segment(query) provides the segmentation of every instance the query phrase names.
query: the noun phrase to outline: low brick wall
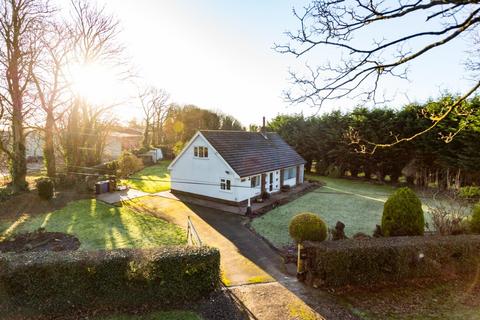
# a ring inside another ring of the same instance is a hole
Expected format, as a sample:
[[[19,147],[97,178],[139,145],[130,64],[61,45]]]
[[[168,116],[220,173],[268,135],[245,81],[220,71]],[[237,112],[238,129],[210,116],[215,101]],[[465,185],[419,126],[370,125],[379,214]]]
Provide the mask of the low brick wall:
[[[311,285],[322,287],[335,287],[349,285],[369,285],[381,282],[395,282],[401,280],[420,278],[433,278],[456,274],[464,274],[478,272],[480,265],[480,235],[460,235],[456,236],[432,236],[377,238],[366,240],[352,240],[328,241],[319,243],[309,242],[305,243],[305,257],[306,282]]]

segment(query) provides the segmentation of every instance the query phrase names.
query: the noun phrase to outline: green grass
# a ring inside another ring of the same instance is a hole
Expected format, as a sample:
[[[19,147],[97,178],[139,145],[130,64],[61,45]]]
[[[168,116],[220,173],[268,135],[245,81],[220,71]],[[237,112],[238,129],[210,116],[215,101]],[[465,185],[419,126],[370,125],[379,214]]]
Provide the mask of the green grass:
[[[167,168],[171,161],[169,160],[164,160],[158,164],[144,168],[144,169],[134,174],[130,179],[122,180],[122,183],[128,185],[132,188],[143,191],[149,193],[155,193],[168,190],[170,189],[170,176],[168,172]]]
[[[293,216],[301,212],[312,212],[321,216],[326,222],[330,229],[334,227],[337,221],[341,221],[346,225],[345,230],[346,234],[350,236],[358,232],[363,232],[367,234],[372,234],[376,224],[380,224],[384,203],[388,197],[396,188],[383,185],[377,185],[365,182],[314,176],[308,176],[309,179],[321,179],[326,185],[303,196],[285,205],[279,207],[252,221],[252,226],[256,231],[278,247],[290,244],[293,242],[288,233],[288,225]]]
[[[0,223],[0,236],[7,231],[17,233],[32,231],[42,227],[48,231],[68,233],[76,236],[81,242],[80,249],[87,250],[124,248],[144,248],[165,245],[181,245],[186,243],[186,236],[184,231],[178,226],[147,214],[134,211],[127,207],[115,207],[93,199],[70,202],[65,208],[48,213],[26,218],[25,221],[16,224],[12,221],[8,223],[4,222]]]
[[[195,313],[186,311],[171,311],[167,312],[158,312],[146,315],[119,315],[106,317],[102,317],[94,318],[94,320],[203,320],[200,316]]]
[[[260,234],[276,246],[280,247],[294,243],[288,233],[288,226],[292,217],[301,212],[312,212],[318,214],[327,224],[329,228],[333,228],[338,220],[346,225],[345,232],[349,237],[358,232],[362,232],[368,235],[372,235],[376,225],[381,223],[384,203],[396,188],[389,185],[384,185],[363,181],[311,175],[305,177],[311,180],[323,181],[326,185],[307,194],[285,205],[279,207],[252,221],[252,227]],[[453,199],[425,197],[420,196],[424,212],[425,220],[431,230],[433,228],[429,212],[429,205],[436,204],[442,204],[453,209],[457,204]],[[465,206],[462,210],[465,216],[470,213],[470,206]]]

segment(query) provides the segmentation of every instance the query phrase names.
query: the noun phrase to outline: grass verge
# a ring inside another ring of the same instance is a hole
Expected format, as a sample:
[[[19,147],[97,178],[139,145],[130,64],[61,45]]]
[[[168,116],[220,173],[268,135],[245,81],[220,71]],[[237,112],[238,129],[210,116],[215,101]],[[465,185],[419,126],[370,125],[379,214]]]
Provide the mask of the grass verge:
[[[122,184],[126,184],[132,188],[145,192],[150,193],[155,193],[168,190],[170,189],[170,176],[168,172],[167,168],[171,161],[169,160],[164,160],[157,164],[152,166],[147,167],[140,171],[136,173],[128,179],[122,180]]]

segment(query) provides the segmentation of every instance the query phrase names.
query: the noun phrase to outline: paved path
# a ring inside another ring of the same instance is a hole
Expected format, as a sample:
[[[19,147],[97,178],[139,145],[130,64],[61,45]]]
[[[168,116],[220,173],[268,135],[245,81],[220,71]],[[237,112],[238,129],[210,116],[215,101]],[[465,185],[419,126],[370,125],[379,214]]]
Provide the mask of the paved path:
[[[218,229],[215,225],[210,225],[199,213],[204,210],[194,210],[188,205],[176,200],[158,197],[157,196],[139,198],[130,205],[135,209],[139,211],[147,211],[154,215],[186,228],[187,221],[187,217],[190,217],[195,227],[203,242],[211,246],[219,248],[221,254],[222,280],[226,285],[234,285],[249,284],[259,282],[264,282],[275,281],[272,277],[249,259],[243,255],[240,248],[221,233],[222,231]],[[229,218],[241,218],[232,214],[222,213]],[[222,223],[228,225],[228,222]]]
[[[104,193],[97,195],[97,200],[100,200],[110,204],[118,203],[118,202],[130,200],[148,195],[150,194],[134,189],[129,188],[129,190]]]
[[[244,217],[197,205],[187,204],[171,199],[153,196],[137,199],[130,204],[137,210],[148,211],[152,214],[182,226],[186,226],[187,215],[191,217],[194,225],[203,241],[212,246],[219,248],[221,255],[221,264],[224,284],[228,285],[230,290],[250,312],[250,319],[280,320],[285,319],[356,319],[343,308],[339,306],[329,294],[323,291],[307,287],[297,281],[295,275],[288,273],[280,256],[262,240],[243,225],[249,220]]]

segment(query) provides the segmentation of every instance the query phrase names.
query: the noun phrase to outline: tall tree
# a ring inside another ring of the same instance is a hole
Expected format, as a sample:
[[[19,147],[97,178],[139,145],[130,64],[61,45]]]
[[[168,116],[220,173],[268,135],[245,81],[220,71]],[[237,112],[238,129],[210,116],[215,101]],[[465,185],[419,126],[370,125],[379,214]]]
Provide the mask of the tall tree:
[[[26,162],[25,129],[25,119],[32,110],[32,105],[28,94],[30,89],[33,69],[39,54],[38,42],[43,32],[43,23],[51,12],[42,0],[0,0],[0,103],[3,117],[7,117],[9,139],[0,139],[0,148],[9,156],[13,190],[18,191],[27,189],[26,176],[27,171]]]
[[[67,63],[67,59],[71,49],[72,44],[70,34],[64,25],[60,23],[51,22],[45,25],[45,31],[39,40],[41,48],[38,61],[32,73],[32,77],[36,88],[36,95],[38,98],[38,103],[44,113],[44,126],[41,128],[44,136],[44,160],[47,171],[47,175],[52,178],[56,176],[56,151],[55,142],[57,130],[57,121],[65,114],[68,98],[66,91],[68,87],[68,83],[64,75],[64,69]]]
[[[123,46],[118,42],[119,26],[118,21],[105,12],[104,8],[100,8],[84,0],[72,1],[72,21],[68,24],[70,36],[73,40],[72,50],[69,60],[69,65],[76,65],[80,68],[88,68],[94,65],[104,65],[115,71],[118,77],[127,77],[128,68],[124,68],[126,64],[123,58]],[[69,108],[67,120],[64,129],[63,147],[68,170],[73,171],[76,167],[95,164],[99,161],[98,156],[98,145],[100,136],[104,136],[98,129],[111,126],[107,125],[111,120],[104,116],[114,105],[95,106],[78,92],[73,92],[73,98]]]
[[[145,122],[144,135],[142,143],[144,148],[148,148],[152,143],[156,144],[158,140],[157,132],[159,131],[165,120],[168,113],[168,108],[167,103],[169,96],[165,90],[152,87],[146,87],[148,88],[141,89],[138,96],[143,113]]]
[[[152,131],[152,144],[157,145],[163,143],[163,127],[166,119],[169,113],[171,107],[168,103],[170,96],[164,89],[158,89],[158,98],[155,105],[154,110],[154,115]]]

